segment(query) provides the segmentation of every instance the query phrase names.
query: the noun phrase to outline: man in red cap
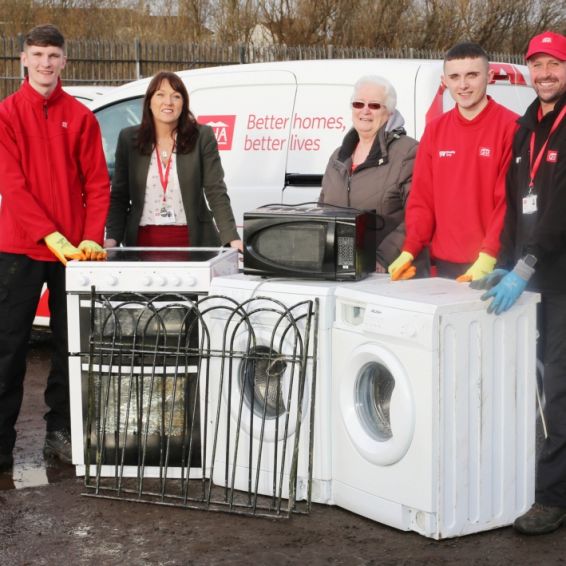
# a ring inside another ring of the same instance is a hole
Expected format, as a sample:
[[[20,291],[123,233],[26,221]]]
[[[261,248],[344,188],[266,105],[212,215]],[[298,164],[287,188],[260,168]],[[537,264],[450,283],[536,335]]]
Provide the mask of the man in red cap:
[[[513,141],[513,152],[506,183],[507,207],[501,240],[502,246],[496,269],[484,278],[472,283],[472,287],[489,289],[482,298],[492,299],[487,311],[498,314],[510,308],[525,289],[537,291],[542,295],[539,313],[539,355],[544,363],[545,416],[548,434],[538,460],[535,503],[528,512],[516,519],[513,527],[524,534],[541,534],[553,531],[566,521],[566,37],[558,33],[546,32],[532,38],[525,56],[537,98],[519,120],[519,128]]]

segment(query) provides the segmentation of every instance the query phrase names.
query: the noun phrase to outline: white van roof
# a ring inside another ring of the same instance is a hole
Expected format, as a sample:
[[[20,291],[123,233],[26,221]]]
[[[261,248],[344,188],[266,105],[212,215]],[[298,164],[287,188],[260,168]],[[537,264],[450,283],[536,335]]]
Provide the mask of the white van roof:
[[[434,72],[436,77],[440,77],[442,69],[442,60],[370,59],[327,59],[325,60],[290,61],[229,65],[177,71],[176,74],[184,80],[190,90],[190,78],[199,79],[214,76],[224,75],[228,76],[243,73],[255,73],[265,71],[286,71],[294,75],[297,83],[338,84],[353,85],[360,76],[370,74],[378,74],[388,78],[401,73],[409,77],[413,77],[419,69],[426,68]],[[115,88],[111,93],[98,101],[97,107],[128,97],[138,96],[144,93],[152,77],[147,77]],[[375,62],[375,71],[371,68]]]

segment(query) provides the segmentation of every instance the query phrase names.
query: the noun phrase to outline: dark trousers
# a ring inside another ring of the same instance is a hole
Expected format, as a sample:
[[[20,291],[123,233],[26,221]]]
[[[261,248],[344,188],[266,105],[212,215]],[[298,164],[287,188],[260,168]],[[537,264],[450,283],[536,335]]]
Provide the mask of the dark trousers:
[[[451,279],[455,279],[461,275],[465,273],[472,264],[470,263],[459,263],[451,262],[437,259],[433,262],[436,268],[436,276],[439,277]]]
[[[65,267],[59,262],[36,261],[24,255],[0,253],[0,453],[11,453],[16,439],[15,425],[21,407],[28,345],[34,318],[43,283],[47,284],[49,291],[50,325],[53,341],[51,367],[47,380],[45,399],[48,411],[44,416],[47,430],[51,431],[69,427],[70,420],[69,409],[66,295],[65,297]]]
[[[538,323],[540,335],[539,344],[539,355],[544,364],[544,373],[543,384],[545,399],[544,412],[549,436],[544,442],[538,461],[536,484],[536,501],[542,504],[566,508],[566,294],[543,294],[539,310],[539,318]]]

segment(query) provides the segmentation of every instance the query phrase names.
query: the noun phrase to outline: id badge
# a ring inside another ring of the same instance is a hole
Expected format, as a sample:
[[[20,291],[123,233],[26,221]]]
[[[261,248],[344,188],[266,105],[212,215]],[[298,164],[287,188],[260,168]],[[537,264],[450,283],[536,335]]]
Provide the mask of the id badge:
[[[175,223],[175,215],[173,209],[168,206],[163,206],[155,211],[154,218],[154,225],[167,225]]]
[[[522,200],[522,210],[523,214],[531,214],[537,212],[537,194],[531,194],[526,196]]]

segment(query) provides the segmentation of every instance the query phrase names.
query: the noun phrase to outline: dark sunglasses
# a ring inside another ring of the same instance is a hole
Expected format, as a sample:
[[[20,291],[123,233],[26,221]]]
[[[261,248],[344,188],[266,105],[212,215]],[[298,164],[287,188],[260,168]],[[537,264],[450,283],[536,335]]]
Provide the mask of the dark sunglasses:
[[[378,110],[382,108],[382,104],[374,102],[365,103],[360,101],[353,101],[351,104],[353,108],[358,109],[362,109],[367,105],[370,110]]]

